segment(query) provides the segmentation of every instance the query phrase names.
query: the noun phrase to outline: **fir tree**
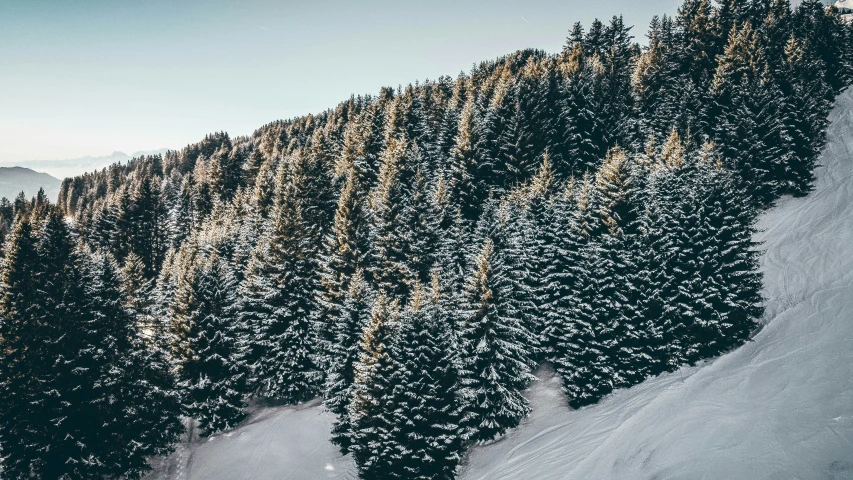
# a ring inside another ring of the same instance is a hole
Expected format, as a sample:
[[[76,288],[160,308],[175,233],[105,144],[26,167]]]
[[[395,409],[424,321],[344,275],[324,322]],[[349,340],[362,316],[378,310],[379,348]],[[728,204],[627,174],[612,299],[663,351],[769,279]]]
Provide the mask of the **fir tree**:
[[[385,396],[393,386],[390,380],[392,365],[391,349],[399,330],[399,304],[395,301],[390,301],[381,291],[377,296],[372,310],[370,320],[363,333],[359,347],[359,358],[355,366],[355,374],[348,414],[351,430],[349,450],[352,454],[362,478],[382,478],[381,473],[387,465],[382,465],[376,448],[379,442],[387,441],[387,434],[394,426],[393,419],[384,413],[386,404]]]
[[[400,168],[407,145],[391,140],[383,158],[376,189],[373,193],[371,200],[373,210],[371,232],[372,248],[369,265],[375,285],[393,297],[405,295],[407,291],[406,285],[412,281],[412,275],[409,270],[406,256],[406,245],[412,241],[406,234],[410,229],[402,223],[403,198],[402,187],[400,180]]]
[[[321,374],[316,365],[317,342],[314,333],[314,324],[318,310],[314,295],[319,287],[313,260],[309,250],[313,227],[305,223],[303,196],[305,178],[297,163],[290,168],[282,168],[279,177],[280,186],[270,225],[265,237],[255,250],[242,289],[242,319],[248,331],[249,361],[253,368],[253,385],[261,395],[289,403],[298,403],[312,398],[317,392],[322,380]]]
[[[469,281],[465,301],[463,327],[461,334],[464,342],[464,368],[466,372],[465,385],[470,392],[466,410],[471,439],[475,441],[490,440],[519,424],[520,420],[529,413],[529,406],[521,392],[534,377],[529,373],[532,365],[531,348],[535,343],[511,297],[514,293],[510,279],[513,274],[491,240],[486,239],[481,252],[475,261],[476,268]]]
[[[187,296],[190,300],[189,317],[181,320],[186,326],[183,332],[185,337],[178,340],[186,344],[187,357],[177,359],[180,387],[184,394],[184,409],[187,415],[198,420],[203,437],[235,427],[245,416],[243,395],[245,391],[246,375],[235,309],[237,302],[234,278],[225,262],[214,254],[201,265],[196,266]]]
[[[4,406],[0,413],[0,443],[4,476],[11,478],[28,478],[33,473],[41,474],[43,466],[37,464],[41,457],[42,439],[36,435],[50,428],[49,419],[44,415],[34,416],[29,413],[31,404],[40,405],[38,397],[42,392],[43,359],[38,345],[30,345],[31,339],[43,337],[45,327],[34,314],[31,297],[35,287],[35,271],[38,267],[38,260],[32,227],[27,217],[20,214],[8,242],[2,273],[2,295],[0,299],[0,373],[0,400]]]
[[[329,355],[329,368],[326,379],[325,396],[325,406],[338,417],[333,429],[333,442],[340,446],[345,453],[349,448],[351,432],[350,418],[348,410],[352,399],[355,380],[355,365],[359,358],[360,341],[362,334],[370,319],[374,296],[370,292],[361,270],[357,270],[351,281],[341,314],[331,327],[331,341]]]
[[[375,430],[377,441],[372,445],[376,450],[367,470],[361,470],[363,478],[412,479],[453,479],[461,458],[462,442],[459,425],[462,409],[459,387],[459,377],[456,346],[451,329],[444,323],[435,296],[425,304],[417,287],[413,299],[400,317],[399,333],[390,350],[391,362],[387,379],[391,389],[383,396],[377,416],[386,421],[377,423]]]
[[[179,398],[175,390],[174,379],[161,351],[149,348],[143,340],[133,309],[128,307],[128,294],[122,287],[120,272],[110,254],[96,254],[86,261],[85,284],[86,300],[84,310],[89,347],[80,353],[94,378],[91,398],[82,405],[84,420],[90,424],[89,439],[85,441],[94,450],[91,464],[97,465],[97,475],[107,477],[138,478],[149,470],[148,457],[170,453],[184,427],[179,420]]]

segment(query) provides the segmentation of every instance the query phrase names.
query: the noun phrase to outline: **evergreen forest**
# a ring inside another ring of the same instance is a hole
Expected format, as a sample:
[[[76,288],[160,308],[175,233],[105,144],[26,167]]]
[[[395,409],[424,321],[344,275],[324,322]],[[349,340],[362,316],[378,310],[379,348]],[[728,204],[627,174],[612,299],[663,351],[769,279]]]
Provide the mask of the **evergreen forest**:
[[[179,151],[144,157],[65,180],[55,204],[43,194],[0,201],[0,471],[3,479],[141,478],[149,469],[150,458],[171,453],[191,421],[202,438],[237,427],[256,406],[298,404],[320,397],[336,419],[331,436],[341,452],[352,456],[362,479],[453,479],[469,445],[492,441],[517,426],[531,409],[523,393],[541,364],[551,365],[561,378],[567,404],[581,409],[645,379],[717,357],[749,340],[763,314],[757,244],[752,241],[757,215],[783,196],[808,196],[834,98],[853,81],[853,31],[836,8],[805,0],[794,9],[787,0],[685,0],[674,16],[655,17],[641,40],[620,17],[571,27],[562,52],[524,50],[473,66],[469,72],[352,97],[325,112],[266,124],[247,137],[215,132]]]

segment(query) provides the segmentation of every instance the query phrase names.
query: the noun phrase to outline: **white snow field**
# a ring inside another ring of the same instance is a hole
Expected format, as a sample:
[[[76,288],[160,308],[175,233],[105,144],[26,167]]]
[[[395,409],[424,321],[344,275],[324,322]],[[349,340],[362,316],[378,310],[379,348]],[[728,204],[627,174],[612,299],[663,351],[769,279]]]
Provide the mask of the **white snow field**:
[[[208,439],[197,440],[188,444],[181,444],[175,453],[160,463],[145,480],[290,480],[355,479],[355,466],[350,457],[343,457],[329,439],[334,416],[323,409],[318,400],[300,406],[264,408],[256,412],[239,428]]]
[[[462,480],[673,479],[853,479],[853,88],[840,96],[831,114],[828,146],[821,158],[814,191],[806,198],[782,200],[759,221],[767,312],[762,330],[746,345],[720,358],[648,381],[633,388],[616,392],[598,404],[575,411],[569,408],[559,388],[559,380],[544,368],[528,394],[534,411],[519,428],[493,444],[474,448],[459,475]],[[260,410],[246,425],[212,440],[186,444],[149,478],[202,480],[355,478],[353,463],[328,441],[331,418],[316,401],[306,406]]]

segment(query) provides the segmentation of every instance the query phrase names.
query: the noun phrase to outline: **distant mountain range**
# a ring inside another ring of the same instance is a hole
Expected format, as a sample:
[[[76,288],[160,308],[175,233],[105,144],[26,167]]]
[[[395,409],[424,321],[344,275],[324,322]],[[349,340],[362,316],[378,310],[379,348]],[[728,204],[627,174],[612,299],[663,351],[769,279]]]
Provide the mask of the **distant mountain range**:
[[[28,199],[33,196],[38,192],[39,188],[43,188],[48,198],[53,202],[57,200],[61,184],[60,180],[46,173],[40,173],[24,167],[0,167],[0,197],[4,197],[12,201],[23,191]]]
[[[125,162],[133,158],[145,155],[164,154],[169,149],[159,149],[148,151],[140,151],[129,154],[120,151],[116,151],[109,155],[103,156],[87,156],[73,159],[57,160],[38,160],[19,162],[14,163],[14,165],[34,170],[38,172],[44,172],[54,177],[61,179],[80,175],[83,173],[101,169],[117,162]]]

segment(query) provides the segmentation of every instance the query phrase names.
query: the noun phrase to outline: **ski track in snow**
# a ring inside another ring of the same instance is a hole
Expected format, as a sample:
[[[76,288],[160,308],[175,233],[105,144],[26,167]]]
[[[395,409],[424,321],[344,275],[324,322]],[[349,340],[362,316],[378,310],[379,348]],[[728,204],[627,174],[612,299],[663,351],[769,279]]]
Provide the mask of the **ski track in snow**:
[[[460,473],[461,480],[678,479],[853,479],[853,185],[853,88],[839,97],[830,117],[827,148],[820,158],[815,189],[807,198],[785,198],[760,218],[756,240],[761,242],[766,308],[763,328],[752,341],[724,356],[650,380],[632,388],[615,392],[598,404],[578,410],[569,409],[557,376],[543,368],[538,380],[527,393],[534,410],[521,426],[494,443],[473,448]],[[252,479],[356,479],[353,462],[328,441],[333,416],[316,401],[301,406],[260,409],[242,427],[214,438],[183,445],[147,479],[227,480]]]

